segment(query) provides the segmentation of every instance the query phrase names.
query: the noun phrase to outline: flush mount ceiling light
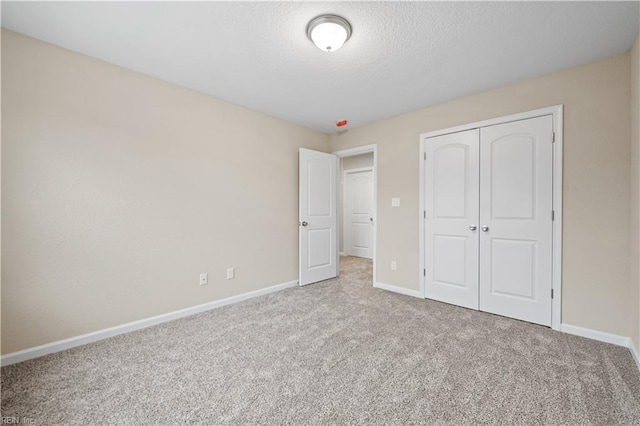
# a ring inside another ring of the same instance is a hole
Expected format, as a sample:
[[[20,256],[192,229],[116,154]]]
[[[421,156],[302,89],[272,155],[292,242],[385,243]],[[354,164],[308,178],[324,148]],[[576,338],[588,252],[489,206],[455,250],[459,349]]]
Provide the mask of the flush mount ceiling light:
[[[333,15],[321,15],[310,21],[307,27],[307,37],[320,49],[327,52],[332,52],[336,51],[350,38],[352,30],[349,22],[345,19],[339,16]]]

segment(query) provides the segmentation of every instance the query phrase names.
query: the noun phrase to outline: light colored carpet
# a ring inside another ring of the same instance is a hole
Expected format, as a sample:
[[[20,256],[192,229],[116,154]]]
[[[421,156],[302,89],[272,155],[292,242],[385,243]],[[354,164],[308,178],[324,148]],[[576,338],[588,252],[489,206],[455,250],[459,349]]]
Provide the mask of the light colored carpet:
[[[344,257],[341,278],[301,288],[292,289],[8,367],[2,368],[2,416],[22,416],[35,419],[36,424],[167,424],[192,423],[221,424],[485,424],[640,424],[640,375],[628,350],[502,317],[373,289],[371,285],[371,261]]]

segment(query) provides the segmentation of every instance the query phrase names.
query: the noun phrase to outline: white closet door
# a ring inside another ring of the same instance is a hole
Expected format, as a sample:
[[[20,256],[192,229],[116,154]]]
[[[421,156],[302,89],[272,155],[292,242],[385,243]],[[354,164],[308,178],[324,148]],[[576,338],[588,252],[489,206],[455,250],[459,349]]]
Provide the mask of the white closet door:
[[[552,116],[535,118],[482,128],[480,135],[480,297],[480,310],[548,326],[551,325],[552,247]]]
[[[425,296],[429,298],[478,310],[478,261],[479,173],[479,130],[468,131],[431,138],[426,142],[425,193],[426,207],[425,230]]]

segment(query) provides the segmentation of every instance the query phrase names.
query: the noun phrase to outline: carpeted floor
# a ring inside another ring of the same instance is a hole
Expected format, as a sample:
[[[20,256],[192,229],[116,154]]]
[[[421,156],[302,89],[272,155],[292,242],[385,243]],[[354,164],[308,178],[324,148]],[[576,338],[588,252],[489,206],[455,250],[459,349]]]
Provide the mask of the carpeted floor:
[[[193,423],[220,424],[510,424],[640,424],[640,375],[627,349],[561,333],[519,321],[374,289],[371,285],[371,261],[343,257],[341,278],[300,288],[291,289],[12,366],[2,368],[2,416],[19,416],[34,419],[35,424],[164,424]]]

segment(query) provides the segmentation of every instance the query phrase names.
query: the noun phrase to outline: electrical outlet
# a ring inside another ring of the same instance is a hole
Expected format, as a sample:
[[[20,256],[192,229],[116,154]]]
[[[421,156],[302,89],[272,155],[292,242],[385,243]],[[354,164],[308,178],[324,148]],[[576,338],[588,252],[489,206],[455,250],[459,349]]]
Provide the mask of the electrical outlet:
[[[399,207],[400,205],[400,198],[395,198],[395,197],[391,199],[391,203],[392,207]]]
[[[228,268],[226,272],[227,272],[227,276],[226,274],[227,279],[233,279],[235,274],[234,268]]]
[[[201,273],[200,276],[200,281],[199,281],[201,286],[203,285],[207,285],[208,283],[208,274],[206,273]]]
[[[394,261],[391,261],[390,267],[393,271],[397,270],[397,263],[394,259]]]

